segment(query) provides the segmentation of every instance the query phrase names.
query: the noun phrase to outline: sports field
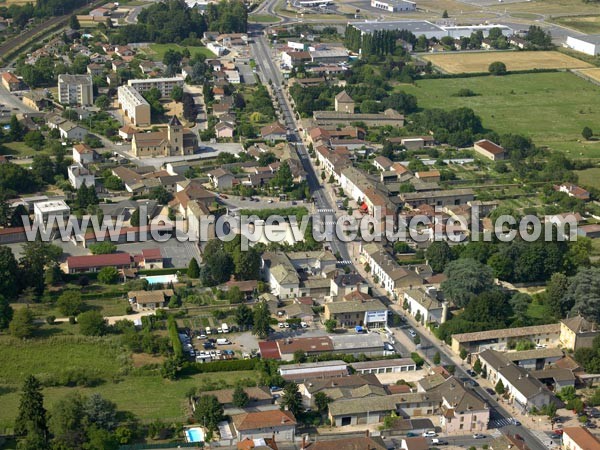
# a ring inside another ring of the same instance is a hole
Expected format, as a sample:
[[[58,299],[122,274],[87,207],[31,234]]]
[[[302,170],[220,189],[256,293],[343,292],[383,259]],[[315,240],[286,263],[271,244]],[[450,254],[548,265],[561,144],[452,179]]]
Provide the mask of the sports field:
[[[507,75],[500,77],[488,76],[465,78],[419,80],[413,85],[402,85],[397,88],[418,97],[418,106],[425,108],[435,108],[452,109],[460,107],[470,107],[482,118],[484,126],[499,133],[519,133],[532,138],[537,145],[546,145],[554,149],[564,151],[572,157],[585,157],[600,158],[600,148],[597,144],[584,142],[581,136],[582,129],[587,125],[595,131],[600,120],[600,87],[593,84],[569,72],[554,72]],[[459,97],[455,94],[461,89],[470,89],[478,95],[471,97]]]
[[[560,69],[587,68],[594,67],[590,64],[567,55],[554,51],[524,52],[511,51],[507,52],[492,52],[462,53],[456,53],[452,52],[440,54],[433,54],[422,57],[436,66],[440,67],[445,72],[453,74],[487,72],[490,64],[496,61],[500,61],[505,63],[509,71],[513,71],[537,69]]]

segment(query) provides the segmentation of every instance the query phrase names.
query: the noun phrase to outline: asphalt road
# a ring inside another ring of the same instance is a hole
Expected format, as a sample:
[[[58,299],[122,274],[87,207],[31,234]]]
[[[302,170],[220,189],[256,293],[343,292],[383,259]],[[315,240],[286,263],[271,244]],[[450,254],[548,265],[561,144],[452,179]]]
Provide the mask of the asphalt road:
[[[281,88],[283,79],[280,71],[273,61],[274,56],[264,35],[256,33],[251,46],[257,64],[260,68],[259,73],[263,83],[272,82],[273,92],[276,101],[280,108],[283,121],[288,133],[288,140],[295,146],[307,175],[307,181],[315,203],[315,213],[312,219],[324,222],[330,221],[334,211],[334,207],[328,199],[323,187],[320,183],[301,138],[297,131],[298,126],[295,120],[294,113]],[[352,263],[347,245],[332,235],[329,243],[333,254],[340,254],[341,260]],[[253,29],[260,32],[260,26]],[[267,0],[266,3],[272,3],[272,0]]]

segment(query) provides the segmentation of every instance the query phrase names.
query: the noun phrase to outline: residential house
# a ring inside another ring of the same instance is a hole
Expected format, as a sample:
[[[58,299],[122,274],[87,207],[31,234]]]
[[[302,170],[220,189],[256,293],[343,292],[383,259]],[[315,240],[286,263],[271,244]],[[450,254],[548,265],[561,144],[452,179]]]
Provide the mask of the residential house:
[[[91,63],[89,63],[86,69],[87,73],[93,77],[95,76],[99,76],[103,74],[105,70],[105,66],[103,64]]]
[[[342,298],[353,292],[360,292],[366,294],[369,292],[369,286],[362,276],[356,273],[348,273],[350,274],[341,273],[331,279],[330,296],[335,297]]]
[[[575,351],[581,348],[587,348],[592,347],[593,340],[600,334],[600,331],[595,323],[587,320],[579,315],[573,317],[564,319],[560,321],[560,335],[559,339],[561,347],[567,349]]]
[[[264,252],[262,256],[262,264],[261,269],[264,278],[269,284],[271,288],[271,292],[279,298],[292,298],[297,297],[300,293],[300,279],[296,270],[286,255],[282,252]]]
[[[170,298],[174,295],[173,289],[162,289],[160,290],[155,290],[147,291],[143,290],[139,291],[132,291],[128,292],[128,297],[130,304],[134,306],[136,310],[140,311],[149,309],[153,310],[167,307]]]
[[[315,407],[315,395],[320,392],[326,395],[332,401],[351,398],[363,398],[377,396],[385,396],[387,393],[384,387],[374,374],[359,375],[361,374],[341,377],[329,377],[321,379],[317,379],[300,385],[300,392],[303,397],[303,402],[306,407]]]
[[[438,293],[435,288],[431,287],[425,289],[419,288],[408,289],[404,291],[403,302],[409,307],[404,309],[418,321],[423,324],[435,323],[440,324],[444,323],[446,319],[448,305],[442,301],[438,299]]]
[[[59,128],[60,135],[63,140],[76,141],[82,141],[89,133],[87,129],[73,122],[67,120],[59,125],[58,130]]]
[[[269,438],[276,434],[278,441],[291,442],[295,441],[296,420],[292,412],[288,411],[273,410],[268,411],[248,412],[231,416],[232,423],[238,442],[240,442],[246,439]]]
[[[431,147],[435,146],[435,140],[433,136],[405,136],[407,137],[394,138],[390,138],[389,141],[395,144],[399,144],[403,146],[408,150],[419,150],[424,148]]]
[[[79,189],[83,185],[90,187],[95,187],[95,177],[88,169],[83,166],[79,164],[73,164],[68,167],[68,178],[70,183],[75,189]]]
[[[274,123],[261,128],[260,132],[261,138],[267,141],[273,142],[280,141],[285,141],[287,138],[287,132],[284,126],[277,122]]]
[[[449,433],[461,432],[465,433],[476,432],[480,432],[487,429],[488,423],[490,419],[490,411],[486,403],[469,389],[465,387],[459,379],[451,377],[428,392],[437,392],[441,397],[442,401],[440,411],[440,424],[444,432]]]
[[[400,450],[428,450],[429,446],[427,438],[420,436],[415,436],[413,437],[406,437],[401,440],[400,446]],[[376,0],[372,0],[379,4],[383,3]]]
[[[474,191],[471,189],[465,188],[463,189],[458,189],[440,190],[404,193],[400,194],[400,198],[408,207],[417,208],[423,204],[433,206],[463,205],[474,200]]]
[[[84,166],[93,162],[95,158],[95,151],[91,147],[84,143],[80,143],[73,146],[72,150],[72,157],[74,162]]]
[[[415,176],[416,178],[425,182],[438,182],[441,180],[441,176],[440,171],[436,170],[429,170],[431,171],[427,171],[415,172]]]
[[[10,72],[2,72],[2,83],[5,88],[10,92],[16,91],[20,89],[21,85],[21,80],[17,76]]]
[[[235,183],[236,180],[234,175],[228,170],[222,168],[218,168],[208,172],[207,174],[212,185],[217,189],[231,189]]]
[[[222,139],[232,139],[234,134],[235,127],[230,122],[224,121],[220,121],[215,127],[216,137]]]
[[[556,191],[565,193],[571,197],[581,200],[586,201],[590,200],[590,193],[586,190],[578,186],[571,183],[563,183],[563,184],[554,186],[554,190]]]
[[[391,170],[393,165],[393,162],[388,158],[384,156],[379,155],[373,160],[373,164],[379,171],[386,172]]]
[[[71,210],[64,200],[57,200],[40,201],[33,204],[33,211],[35,219],[38,223],[51,224],[55,217],[58,220],[62,219],[64,220],[68,219]]]
[[[48,97],[44,90],[34,90],[24,94],[22,98],[23,104],[37,111],[42,111],[47,108],[51,106],[52,102]]]
[[[563,429],[562,442],[562,446],[564,450],[595,450],[600,448],[600,440],[595,436],[586,428],[577,426],[575,427],[566,427]]]
[[[132,140],[134,135],[137,131],[136,129],[129,125],[125,125],[119,129],[119,136],[122,139],[126,141],[130,141]]]
[[[486,349],[479,354],[479,359],[483,369],[487,374],[487,378],[492,385],[496,385],[500,380],[503,384],[506,394],[511,402],[527,411],[535,407],[539,409],[543,406],[552,403],[559,403],[553,394],[548,390],[546,386],[524,369],[515,365],[502,354],[494,350]]]
[[[531,376],[537,379],[545,385],[553,392],[558,393],[564,388],[569,387],[575,388],[576,378],[572,371],[566,368],[548,367],[540,370],[534,370],[530,372]]]
[[[474,150],[481,155],[494,161],[504,160],[507,156],[506,152],[504,148],[493,142],[486,139],[482,139],[474,143]]]
[[[66,266],[66,273],[72,274],[74,273],[97,272],[105,267],[114,267],[120,270],[131,268],[133,267],[133,259],[129,253],[112,253],[114,254],[94,255],[73,256],[67,257]]]

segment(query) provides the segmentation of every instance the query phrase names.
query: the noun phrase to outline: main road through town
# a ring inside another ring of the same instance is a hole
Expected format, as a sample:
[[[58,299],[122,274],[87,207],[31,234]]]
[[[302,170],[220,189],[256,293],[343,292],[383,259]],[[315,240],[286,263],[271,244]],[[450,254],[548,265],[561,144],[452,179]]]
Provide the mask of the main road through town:
[[[288,134],[288,140],[296,149],[307,175],[307,181],[314,200],[315,210],[313,221],[319,221],[325,225],[330,224],[336,220],[333,206],[327,196],[324,189],[319,180],[312,165],[306,148],[298,132],[298,127],[293,110],[281,88],[283,79],[279,68],[275,65],[272,51],[260,27],[253,27],[252,32],[252,49],[256,63],[260,69],[259,73],[264,84],[271,82],[272,93],[281,111],[283,120]],[[332,252],[339,256],[346,265],[352,265],[350,253],[346,244],[337,238],[334,232],[328,235]],[[313,227],[317,225],[313,222]]]

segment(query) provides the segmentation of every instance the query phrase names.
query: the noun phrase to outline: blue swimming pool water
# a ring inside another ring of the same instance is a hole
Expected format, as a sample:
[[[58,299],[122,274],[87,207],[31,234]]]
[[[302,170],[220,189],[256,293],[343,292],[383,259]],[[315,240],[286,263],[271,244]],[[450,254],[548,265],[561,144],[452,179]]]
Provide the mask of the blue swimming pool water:
[[[185,431],[187,438],[188,442],[202,442],[204,438],[204,437],[202,429],[198,428],[190,428],[192,429],[188,429]]]
[[[170,282],[176,283],[178,280],[177,275],[173,274],[169,274],[171,275],[161,275],[142,277],[147,280],[149,284],[167,284]]]

